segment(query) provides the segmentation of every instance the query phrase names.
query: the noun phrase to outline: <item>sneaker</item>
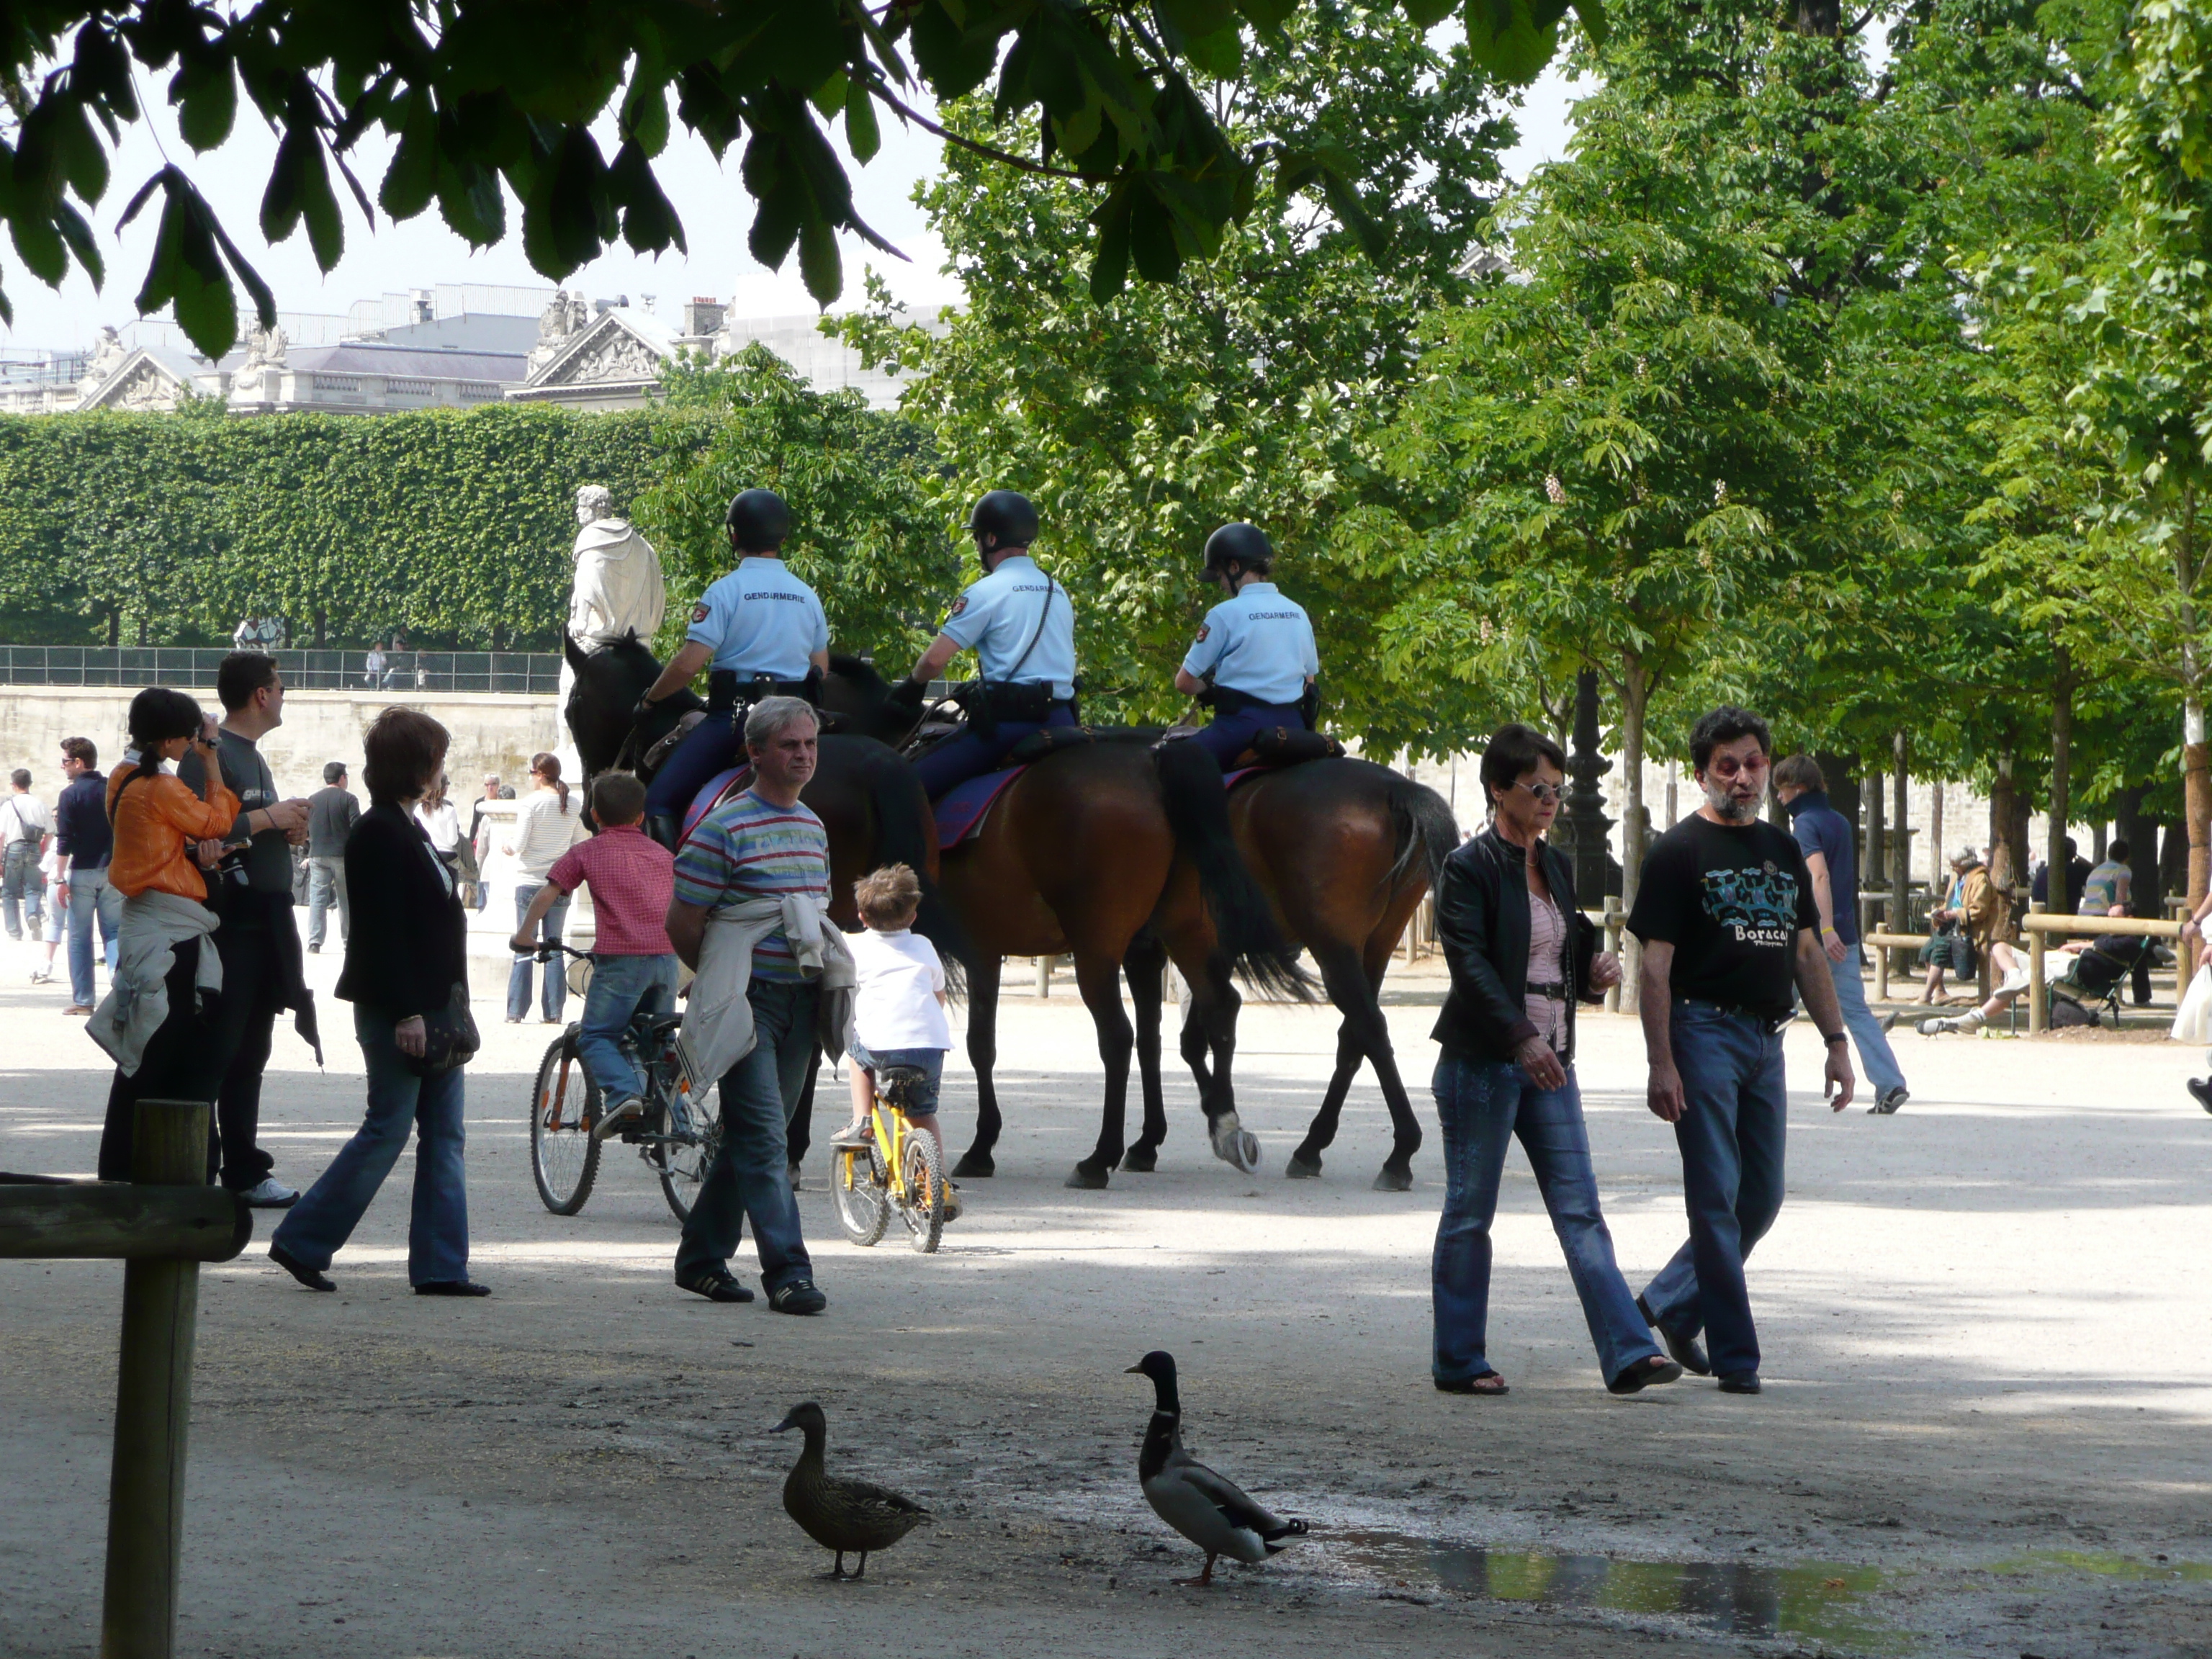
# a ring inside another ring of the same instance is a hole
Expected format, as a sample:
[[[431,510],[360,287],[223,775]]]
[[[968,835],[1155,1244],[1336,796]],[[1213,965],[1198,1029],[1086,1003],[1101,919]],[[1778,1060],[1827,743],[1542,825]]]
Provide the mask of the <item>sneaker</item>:
[[[2212,1077],[2204,1079],[2192,1079],[2187,1080],[2185,1086],[2191,1096],[2209,1113],[2212,1113]]]
[[[1909,1098],[1908,1091],[1901,1085],[1881,1093],[1868,1109],[1869,1113],[1879,1115],[1893,1115]]]
[[[279,1182],[272,1176],[265,1176],[255,1185],[241,1192],[240,1196],[248,1207],[280,1209],[290,1207],[300,1197],[299,1192]]]
[[[1955,1029],[1954,1022],[1948,1018],[1929,1018],[1918,1022],[1917,1029],[1920,1035],[1926,1036],[1946,1033]]]
[[[310,944],[307,947],[308,954],[319,954],[322,947],[319,944]]]
[[[2027,964],[2018,964],[2003,980],[1996,988],[1998,994],[2014,993],[2027,988],[2031,980],[2031,969]]]
[[[642,1120],[645,1111],[643,1102],[636,1097],[629,1097],[617,1102],[607,1109],[591,1130],[591,1138],[596,1141],[602,1141],[619,1133],[626,1126]]]
[[[803,1278],[791,1281],[772,1291],[769,1297],[770,1306],[776,1312],[794,1315],[813,1315],[823,1310],[827,1304],[827,1297],[810,1279]]]
[[[839,1146],[866,1146],[873,1139],[872,1125],[866,1121],[847,1124],[830,1136],[830,1144]]]

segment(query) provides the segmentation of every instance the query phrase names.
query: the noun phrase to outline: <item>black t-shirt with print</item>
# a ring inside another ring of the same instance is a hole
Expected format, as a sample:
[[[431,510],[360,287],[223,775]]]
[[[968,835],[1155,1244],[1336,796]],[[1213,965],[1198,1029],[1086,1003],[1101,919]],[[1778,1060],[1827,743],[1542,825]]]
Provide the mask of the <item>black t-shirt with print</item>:
[[[1762,821],[1738,827],[1717,824],[1694,815],[1657,838],[1647,854],[1628,927],[1641,940],[1666,940],[1675,946],[1669,983],[1674,995],[1703,1000],[1779,1018],[1790,1013],[1793,1001],[1794,958],[1798,930],[1819,928],[1817,908],[1802,849],[1790,833]]]

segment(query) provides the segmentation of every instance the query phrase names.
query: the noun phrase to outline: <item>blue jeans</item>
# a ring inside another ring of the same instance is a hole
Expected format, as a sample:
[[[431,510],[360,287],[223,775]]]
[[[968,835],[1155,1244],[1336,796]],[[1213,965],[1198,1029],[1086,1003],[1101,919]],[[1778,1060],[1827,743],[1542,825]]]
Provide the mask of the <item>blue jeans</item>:
[[[308,860],[308,945],[319,951],[326,938],[328,914],[333,907],[337,910],[341,943],[349,934],[349,904],[343,857],[311,856]]]
[[[1714,1373],[1723,1376],[1759,1368],[1760,1354],[1748,1301],[1743,1261],[1778,1216],[1784,1197],[1787,1104],[1782,1038],[1751,1015],[1725,1012],[1709,1003],[1676,999],[1671,1011],[1671,1048],[1684,1090],[1686,1109],[1675,1129],[1683,1169],[1690,1237],[1644,1292],[1656,1324],[1680,1336],[1705,1334]]]
[[[848,1045],[848,1057],[853,1064],[874,1073],[887,1066],[908,1066],[922,1071],[925,1078],[911,1092],[912,1104],[908,1115],[910,1118],[931,1116],[936,1114],[946,1050],[936,1048],[886,1048],[879,1052],[867,1050],[855,1040]]]
[[[1844,1024],[1853,1038],[1865,1073],[1878,1101],[1892,1090],[1905,1087],[1904,1075],[1886,1036],[1868,1005],[1861,969],[1863,955],[1859,945],[1852,945],[1849,959],[1841,964],[1831,963],[1831,975]]]
[[[68,875],[68,957],[73,1005],[89,1007],[95,1001],[92,931],[97,915],[106,964],[112,979],[116,962],[122,896],[109,883],[105,867],[93,870],[70,870]]]
[[[22,939],[25,922],[28,921],[30,937],[34,942],[40,939],[46,880],[39,865],[39,848],[37,843],[20,838],[9,842],[0,854],[0,921],[10,939]]]
[[[710,711],[659,766],[647,786],[647,813],[682,817],[705,784],[719,773],[740,764],[745,757],[741,732],[733,723],[732,710]]]
[[[354,1021],[368,1069],[368,1108],[365,1121],[276,1230],[271,1241],[308,1267],[325,1270],[348,1239],[399,1158],[412,1121],[418,1134],[409,1243],[409,1279],[412,1285],[466,1280],[469,1250],[464,1162],[464,1067],[456,1067],[428,1079],[415,1076],[394,1042],[394,1018],[357,1005]]]
[[[1303,731],[1308,727],[1297,704],[1278,706],[1255,705],[1232,714],[1217,716],[1190,739],[1212,752],[1224,772],[1231,769],[1237,756],[1248,750],[1257,733],[1279,726]]]
[[[595,961],[580,1024],[576,1049],[590,1078],[597,1085],[606,1104],[643,1095],[644,1082],[622,1051],[617,1041],[639,1012],[661,1015],[673,1010],[678,978],[677,963],[673,954],[600,956]]]
[[[1009,750],[1023,738],[1046,726],[1071,727],[1077,724],[1072,704],[1064,701],[1053,703],[1043,721],[997,720],[994,737],[987,738],[972,726],[940,744],[913,763],[930,800],[938,800],[958,784],[1000,768]]]
[[[520,954],[513,959],[507,999],[507,1016],[512,1021],[526,1018],[531,1002],[533,957]],[[559,1021],[564,1011],[567,991],[566,959],[556,956],[544,964],[541,1003],[544,1020]],[[571,900],[565,893],[553,902],[542,920],[538,938],[544,941],[559,941]],[[521,882],[514,889],[518,931],[544,882]]]
[[[801,1096],[812,1056],[817,990],[815,983],[753,981],[747,990],[756,1024],[757,1045],[719,1081],[721,1141],[683,1231],[674,1268],[679,1276],[696,1267],[724,1267],[740,1241],[745,1217],[751,1217],[763,1283],[771,1292],[794,1280],[811,1278],[811,1266],[789,1179],[786,1126]]]
[[[1519,1136],[1564,1253],[1607,1382],[1659,1351],[1617,1267],[1610,1234],[1602,1218],[1575,1074],[1570,1066],[1564,1087],[1537,1090],[1517,1063],[1480,1060],[1447,1054],[1441,1056],[1431,1083],[1443,1135],[1446,1191],[1432,1258],[1434,1329],[1433,1375],[1440,1381],[1460,1381],[1492,1373],[1486,1354],[1486,1315],[1492,1263],[1491,1230],[1509,1142]]]

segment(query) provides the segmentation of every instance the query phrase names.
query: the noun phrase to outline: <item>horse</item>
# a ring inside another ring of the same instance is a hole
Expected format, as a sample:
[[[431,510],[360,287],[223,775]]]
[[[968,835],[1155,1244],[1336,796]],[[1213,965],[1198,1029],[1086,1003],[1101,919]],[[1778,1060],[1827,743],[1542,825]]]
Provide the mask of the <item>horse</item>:
[[[1073,954],[1080,997],[1092,1017],[1106,1075],[1102,1124],[1095,1149],[1078,1163],[1065,1184],[1079,1190],[1104,1188],[1113,1170],[1151,1171],[1165,1126],[1158,1078],[1162,968],[1170,959],[1188,976],[1228,981],[1232,973],[1301,999],[1311,989],[1237,850],[1212,757],[1183,744],[1154,750],[1146,733],[1111,734],[1056,747],[1030,764],[994,804],[976,835],[940,854],[944,890],[975,944],[969,968],[969,1051],[979,1086],[976,1139],[954,1170],[957,1177],[990,1176],[1003,1120],[994,1089],[995,1018],[1003,957]],[[917,722],[886,707],[886,685],[871,665],[855,658],[834,657],[823,694],[828,705],[885,738],[905,735]],[[1238,1122],[1225,1071],[1200,1090],[1214,1152],[1246,1172],[1256,1166],[1258,1143]],[[1133,1048],[1145,1081],[1146,1139],[1135,1148],[1125,1144],[1127,1089]],[[1120,981],[1127,966],[1139,1017],[1134,1030],[1121,1005]]]
[[[951,990],[960,994],[966,983],[974,949],[939,885],[936,826],[921,782],[893,749],[871,737],[835,732],[825,720],[816,772],[801,792],[801,800],[822,819],[830,849],[830,917],[848,931],[861,925],[852,890],[860,877],[886,864],[904,863],[915,871],[923,891],[914,931],[930,939],[940,953]],[[592,777],[624,764],[647,777],[640,757],[674,727],[682,715],[706,705],[687,689],[663,700],[646,731],[633,734],[635,706],[659,675],[662,665],[649,648],[632,635],[587,653],[564,638],[564,648],[575,680],[563,713],[583,766],[586,800]],[[811,1068],[805,1097],[792,1122],[792,1158],[795,1164],[806,1151],[815,1074]]]
[[[1265,891],[1284,934],[1312,953],[1330,1001],[1341,1013],[1335,1066],[1319,1112],[1285,1167],[1287,1178],[1317,1178],[1362,1060],[1373,1066],[1393,1124],[1393,1146],[1372,1186],[1378,1191],[1406,1191],[1412,1186],[1411,1161],[1423,1138],[1398,1069],[1378,994],[1392,951],[1425,894],[1435,890],[1460,835],[1451,808],[1433,790],[1364,759],[1336,757],[1261,771],[1237,783],[1229,794],[1229,814],[1241,852]],[[1238,997],[1224,975],[1191,981],[1193,994],[1180,1048],[1202,1091],[1226,1085]]]

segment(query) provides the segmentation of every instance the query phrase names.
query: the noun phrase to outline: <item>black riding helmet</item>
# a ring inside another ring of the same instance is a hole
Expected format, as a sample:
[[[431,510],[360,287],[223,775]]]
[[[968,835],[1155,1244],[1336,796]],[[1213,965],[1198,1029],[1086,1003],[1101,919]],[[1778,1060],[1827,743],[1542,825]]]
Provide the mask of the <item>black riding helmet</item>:
[[[1206,544],[1202,575],[1210,578],[1218,574],[1225,576],[1230,563],[1240,565],[1244,570],[1264,574],[1271,570],[1274,555],[1268,537],[1255,526],[1240,521],[1223,526],[1212,533]]]
[[[1039,515],[1029,498],[1017,492],[1004,489],[989,491],[974,506],[968,529],[975,536],[983,552],[1026,549],[1033,543],[1040,531]]]
[[[790,532],[791,516],[787,504],[776,492],[762,487],[743,491],[732,500],[726,512],[725,524],[736,549],[742,553],[771,553],[778,551]]]

